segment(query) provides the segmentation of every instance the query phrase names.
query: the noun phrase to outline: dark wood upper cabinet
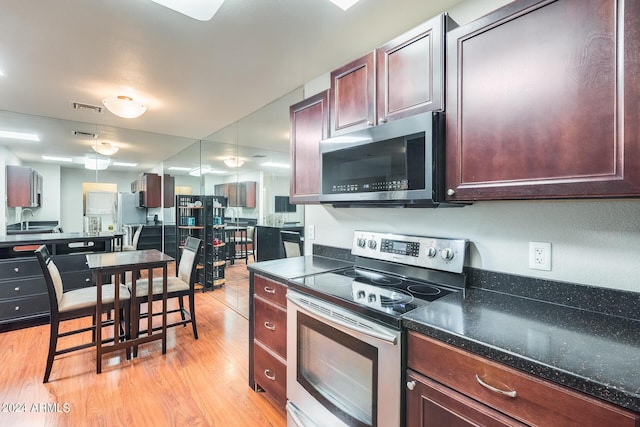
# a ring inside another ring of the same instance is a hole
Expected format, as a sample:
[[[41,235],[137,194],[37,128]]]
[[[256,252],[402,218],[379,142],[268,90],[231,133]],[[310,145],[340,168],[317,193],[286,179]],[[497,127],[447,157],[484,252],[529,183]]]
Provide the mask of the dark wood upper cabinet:
[[[141,207],[151,208],[162,207],[162,201],[161,176],[155,173],[141,173],[137,180],[133,182],[131,186],[132,192],[142,193],[140,201]]]
[[[330,104],[331,132],[332,136],[369,127],[375,124],[375,52],[370,53],[347,64],[331,72]]]
[[[175,207],[175,177],[164,173],[164,180],[163,184],[164,188],[163,199],[163,207],[166,208]]]
[[[444,109],[444,72],[445,50],[445,32],[458,25],[445,14],[441,14],[390,41],[376,50],[377,94],[377,124],[424,112]]]
[[[43,180],[41,175],[30,167],[19,166],[15,165],[6,165],[6,185],[7,207],[37,207],[41,206]]]
[[[640,195],[640,45],[640,2],[608,0],[518,0],[448,34],[447,77],[447,187],[450,200],[478,200],[634,196]]]
[[[216,184],[214,187],[214,194],[217,196],[221,196],[227,198],[227,207],[237,207],[256,208],[257,191],[257,181],[245,181],[243,182],[236,182],[220,184]]]
[[[448,28],[457,25],[446,14],[442,14],[397,37],[378,49],[335,70],[331,74],[330,105],[331,119],[331,135],[334,136],[427,111],[444,109],[444,69],[445,33]]]
[[[319,165],[319,142],[328,136],[328,120],[329,91],[325,91],[306,99],[290,107],[290,146],[291,164],[290,203],[313,203],[319,201],[320,185],[319,178],[320,174]]]

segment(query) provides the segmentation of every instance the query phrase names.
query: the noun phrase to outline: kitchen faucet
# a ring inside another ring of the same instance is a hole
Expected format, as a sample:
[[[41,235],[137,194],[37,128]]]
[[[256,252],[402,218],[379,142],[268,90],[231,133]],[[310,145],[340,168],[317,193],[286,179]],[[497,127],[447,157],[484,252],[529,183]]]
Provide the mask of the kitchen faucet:
[[[229,217],[231,221],[230,222],[235,225],[237,225],[235,218],[236,213],[234,208],[230,207],[231,208],[227,208],[227,214]],[[230,212],[230,210],[233,214],[232,216]]]
[[[34,217],[32,210],[28,208],[24,208],[26,209],[22,209],[20,215],[20,230],[23,231],[24,229],[24,222],[23,217],[25,212],[29,212],[30,213],[32,218]]]

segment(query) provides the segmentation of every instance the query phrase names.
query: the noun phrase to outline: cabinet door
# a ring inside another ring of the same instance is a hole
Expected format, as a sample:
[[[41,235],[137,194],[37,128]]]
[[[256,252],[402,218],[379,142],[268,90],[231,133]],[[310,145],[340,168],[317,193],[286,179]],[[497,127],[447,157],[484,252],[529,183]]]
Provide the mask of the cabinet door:
[[[144,175],[145,187],[144,202],[145,200],[145,207],[161,207],[162,199],[161,183],[161,179],[160,175],[152,173],[148,173]]]
[[[446,23],[449,19],[446,15],[442,14],[430,20],[408,32],[396,38],[376,50],[376,57],[377,89],[376,93],[377,105],[377,120],[378,124],[428,111],[444,109],[444,38]]]
[[[27,207],[31,206],[31,202],[30,198],[31,192],[31,169],[27,167],[7,165],[6,168],[7,203],[7,207]]]
[[[375,117],[375,51],[351,62],[331,72],[330,102],[331,130],[331,135],[334,136],[369,127],[376,124]]]
[[[163,208],[170,208],[175,206],[175,177],[164,173],[164,179]]]
[[[447,186],[450,200],[517,199],[626,196],[640,195],[640,170],[637,166],[640,158],[640,103],[640,58],[637,54],[640,37],[640,2],[620,2],[613,0],[519,0],[448,34],[447,82]]]
[[[319,142],[328,136],[328,107],[329,91],[324,91],[290,107],[290,144],[291,162],[290,199],[291,203],[307,203],[318,202],[320,193]]]
[[[408,369],[407,374],[406,417],[406,427],[435,427],[446,426],[450,427],[491,426],[495,427],[510,426],[524,426],[524,425],[476,401],[412,371]]]

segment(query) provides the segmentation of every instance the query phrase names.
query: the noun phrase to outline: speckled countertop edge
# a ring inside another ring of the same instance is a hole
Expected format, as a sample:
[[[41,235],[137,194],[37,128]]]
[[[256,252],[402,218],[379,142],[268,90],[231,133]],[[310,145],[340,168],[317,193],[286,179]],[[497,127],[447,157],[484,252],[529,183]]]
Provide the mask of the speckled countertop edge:
[[[432,324],[427,321],[419,315],[409,313],[403,320],[403,326],[409,329],[486,358],[503,364],[528,374],[548,380],[552,382],[640,413],[640,390],[633,391],[620,389],[614,385],[605,381],[598,381],[533,359],[504,348],[497,347],[488,342],[459,334],[455,331]],[[493,292],[477,289],[473,292]],[[448,298],[449,304],[456,298]],[[537,301],[542,304],[551,304],[551,303]],[[636,376],[640,371],[639,367],[635,374]],[[575,308],[566,307],[567,311]],[[514,298],[524,298],[519,295]],[[429,310],[428,306],[424,310]]]

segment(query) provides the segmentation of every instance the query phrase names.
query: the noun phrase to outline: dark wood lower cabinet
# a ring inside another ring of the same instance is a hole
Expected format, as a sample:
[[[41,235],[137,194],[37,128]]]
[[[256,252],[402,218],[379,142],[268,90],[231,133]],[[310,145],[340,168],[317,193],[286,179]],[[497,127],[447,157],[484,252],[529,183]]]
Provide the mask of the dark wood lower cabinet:
[[[407,370],[407,386],[412,388],[407,390],[406,405],[407,412],[406,427],[456,427],[479,426],[493,427],[510,426],[526,426],[482,404],[413,371]]]

